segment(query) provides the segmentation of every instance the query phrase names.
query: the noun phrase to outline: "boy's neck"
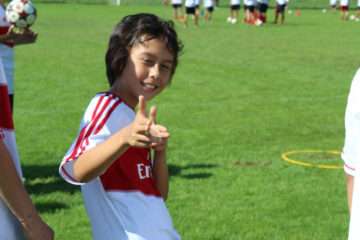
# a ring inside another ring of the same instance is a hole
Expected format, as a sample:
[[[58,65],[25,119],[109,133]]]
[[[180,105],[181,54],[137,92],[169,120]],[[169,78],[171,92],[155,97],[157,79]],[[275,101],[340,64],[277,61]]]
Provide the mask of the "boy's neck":
[[[116,87],[112,86],[109,91],[116,96],[120,98],[124,101],[124,103],[130,107],[130,108],[135,109],[138,103],[138,99],[137,98],[133,98],[129,96],[128,95],[126,92],[119,90],[121,89],[116,89]]]

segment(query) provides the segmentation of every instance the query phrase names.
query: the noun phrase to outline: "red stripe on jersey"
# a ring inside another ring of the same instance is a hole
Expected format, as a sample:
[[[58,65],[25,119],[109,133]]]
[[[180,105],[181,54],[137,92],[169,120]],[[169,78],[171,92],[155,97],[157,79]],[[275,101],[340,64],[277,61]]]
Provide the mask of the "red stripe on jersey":
[[[121,100],[117,100],[113,105],[108,111],[105,115],[102,122],[99,124],[94,133],[95,136],[103,127],[113,111],[114,111],[117,106],[122,102]],[[75,156],[80,156],[86,149],[86,147],[89,143],[89,138],[91,134],[88,136],[86,136],[82,143],[80,147],[80,153],[79,153]],[[75,158],[74,156],[73,160]]]
[[[96,105],[95,110],[94,110],[92,115],[92,119],[94,119],[96,114],[98,110],[98,108],[102,101],[104,97],[104,95],[102,95]]]
[[[79,148],[82,144],[84,140],[88,134],[90,128],[94,125],[96,125],[96,123],[100,117],[102,112],[103,112],[109,103],[111,101],[107,101],[104,105],[100,113],[95,118],[93,113],[93,117],[89,123],[83,127],[76,141],[76,143],[73,149],[73,150],[69,156],[66,160],[66,162],[71,160],[75,159],[77,154],[76,154]],[[103,97],[102,95],[99,99],[99,101],[102,101]]]
[[[94,133],[96,135],[103,127],[110,116],[111,114],[115,109],[115,108],[123,101],[119,100],[118,101],[114,103],[112,107],[110,109],[105,116],[102,121],[97,128]]]
[[[0,128],[9,129],[14,129],[14,127],[11,110],[7,87],[6,85],[0,85]]]
[[[113,95],[110,95],[102,107],[102,108],[98,114],[92,119],[88,125],[84,126],[80,133],[74,148],[72,152],[66,161],[74,160],[76,157],[82,154],[89,142],[88,139],[95,128],[100,118],[104,113],[105,109],[109,106],[111,102],[114,97]],[[105,113],[105,117],[111,115],[111,113],[114,109],[115,108],[111,108]],[[119,101],[119,103],[122,101],[118,100],[113,104],[116,105]],[[101,121],[100,125],[103,123]]]
[[[0,26],[0,35],[4,35],[8,33],[10,26]],[[6,46],[13,47],[14,45],[14,43],[10,41],[4,41],[3,44],[8,45]]]

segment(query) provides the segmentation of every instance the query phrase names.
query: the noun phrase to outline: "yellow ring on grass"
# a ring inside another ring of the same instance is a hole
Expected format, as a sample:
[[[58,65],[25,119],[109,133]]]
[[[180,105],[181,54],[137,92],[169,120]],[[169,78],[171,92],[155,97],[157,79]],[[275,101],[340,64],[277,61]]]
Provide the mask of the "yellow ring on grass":
[[[330,164],[318,164],[300,160],[298,160],[290,158],[291,155],[294,155],[302,153],[325,153],[333,155],[338,155],[342,154],[339,151],[335,150],[292,150],[294,151],[289,151],[282,154],[281,157],[283,160],[291,164],[298,165],[306,167],[314,168],[327,169],[340,169],[344,167],[342,165]]]

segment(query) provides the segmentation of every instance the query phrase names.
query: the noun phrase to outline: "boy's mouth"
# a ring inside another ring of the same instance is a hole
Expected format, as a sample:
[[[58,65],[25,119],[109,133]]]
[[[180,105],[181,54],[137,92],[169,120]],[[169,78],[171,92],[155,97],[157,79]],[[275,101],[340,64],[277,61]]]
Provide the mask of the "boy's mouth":
[[[141,84],[144,90],[147,91],[153,91],[157,89],[159,87],[155,84],[151,83],[141,82]]]

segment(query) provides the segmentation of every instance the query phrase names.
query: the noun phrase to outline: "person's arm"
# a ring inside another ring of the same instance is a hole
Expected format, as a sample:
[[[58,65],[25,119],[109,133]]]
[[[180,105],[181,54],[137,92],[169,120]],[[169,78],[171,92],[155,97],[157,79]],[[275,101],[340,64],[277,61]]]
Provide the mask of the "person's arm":
[[[348,200],[348,204],[349,210],[351,213],[352,203],[353,189],[354,181],[354,177],[351,175],[345,173],[346,177],[347,192]]]
[[[36,42],[38,34],[34,32],[29,29],[26,29],[21,32],[16,32],[14,31],[14,27],[10,27],[8,32],[5,34],[0,35],[0,43],[12,42],[15,46],[16,45],[28,44]]]
[[[140,95],[139,100],[139,109],[133,122],[128,126],[120,130],[104,142],[85,152],[74,161],[73,168],[73,175],[75,179],[80,182],[88,182],[104,173],[113,162],[120,156],[131,146],[145,148],[150,147],[150,138],[147,133],[149,128],[149,120],[147,117],[145,102],[144,97]]]
[[[153,175],[155,182],[156,185],[161,194],[164,201],[166,201],[168,196],[169,186],[169,178],[168,167],[166,161],[166,149],[165,149],[161,151],[155,151],[154,154],[153,171]]]
[[[17,173],[14,165],[11,159],[11,157],[3,141],[0,139],[0,197],[5,203],[21,224],[23,228],[25,235],[28,240],[49,240],[54,238],[54,234],[51,228],[45,223],[42,220],[38,214],[31,200],[22,183],[20,178]]]
[[[155,124],[156,120],[157,109],[154,106],[150,111],[150,120],[151,126],[150,131],[151,141],[152,147],[154,151],[154,156],[152,168],[152,172],[156,187],[159,190],[162,197],[165,201],[167,200],[169,188],[169,176],[167,162],[166,160],[167,142],[170,136],[169,132],[165,127],[161,125]]]

